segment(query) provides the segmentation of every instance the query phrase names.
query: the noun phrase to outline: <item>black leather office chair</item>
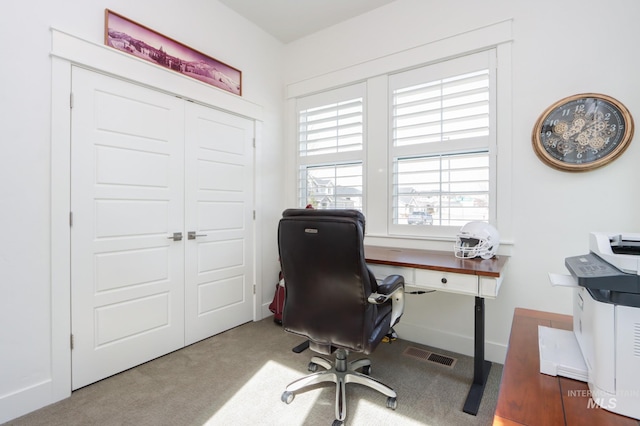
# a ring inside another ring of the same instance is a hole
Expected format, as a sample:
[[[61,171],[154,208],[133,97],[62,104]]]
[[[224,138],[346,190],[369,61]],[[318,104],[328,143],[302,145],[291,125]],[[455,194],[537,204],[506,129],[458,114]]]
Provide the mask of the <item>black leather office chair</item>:
[[[283,317],[283,325],[286,331],[307,337],[311,350],[328,355],[335,351],[335,362],[323,357],[314,356],[307,368],[314,373],[290,383],[280,398],[288,404],[294,400],[294,392],[308,386],[324,382],[336,382],[336,401],[334,425],[341,425],[346,416],[346,405],[345,388],[347,383],[358,383],[374,389],[387,396],[387,406],[394,410],[397,405],[396,394],[393,389],[370,377],[371,363],[367,358],[347,362],[348,352],[371,353],[402,316],[404,305],[404,278],[398,275],[389,276],[381,283],[377,283],[373,274],[369,271],[365,262],[363,243],[365,223],[364,215],[357,210],[331,210],[289,209],[284,212],[278,228],[278,240],[280,260],[285,283],[286,294]],[[315,372],[319,366],[324,367],[325,371]]]

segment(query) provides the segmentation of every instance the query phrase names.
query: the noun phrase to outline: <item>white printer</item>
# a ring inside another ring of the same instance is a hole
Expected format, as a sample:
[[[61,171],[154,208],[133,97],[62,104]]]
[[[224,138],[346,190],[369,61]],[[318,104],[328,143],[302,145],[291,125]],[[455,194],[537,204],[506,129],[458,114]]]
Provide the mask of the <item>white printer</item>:
[[[640,234],[600,233],[591,233],[589,241],[590,254],[565,258],[565,265],[578,285],[574,292],[573,321],[574,332],[587,368],[587,380],[592,400],[604,409],[640,420]]]

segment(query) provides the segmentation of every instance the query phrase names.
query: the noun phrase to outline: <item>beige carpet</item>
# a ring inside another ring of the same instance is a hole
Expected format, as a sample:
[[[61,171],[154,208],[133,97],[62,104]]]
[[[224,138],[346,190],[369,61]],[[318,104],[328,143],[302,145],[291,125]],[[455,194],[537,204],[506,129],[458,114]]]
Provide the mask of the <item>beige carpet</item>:
[[[298,355],[290,350],[303,340],[286,332],[268,318],[259,322],[249,323],[76,391],[67,399],[7,423],[11,425],[83,425],[186,425],[285,425],[331,425],[334,419],[335,387],[329,383],[297,394],[290,406],[280,401],[280,396],[288,383],[308,373],[306,368],[312,354],[308,349]],[[396,411],[386,408],[386,397],[374,391],[355,384],[347,385],[347,426],[405,425],[488,425],[492,423],[502,368],[500,364],[493,364],[478,416],[466,414],[462,409],[472,378],[472,358],[416,344],[399,339],[390,344],[381,344],[371,358],[373,363],[371,375],[394,388],[398,395],[398,406]],[[403,354],[407,346],[422,348],[458,359],[453,368],[425,361]]]

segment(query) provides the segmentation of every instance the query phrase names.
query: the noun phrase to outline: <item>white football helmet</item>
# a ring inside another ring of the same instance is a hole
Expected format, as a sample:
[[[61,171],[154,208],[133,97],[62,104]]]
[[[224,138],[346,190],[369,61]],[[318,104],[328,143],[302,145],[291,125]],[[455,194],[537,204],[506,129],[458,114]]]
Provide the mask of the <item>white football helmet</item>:
[[[457,235],[456,242],[454,246],[454,253],[457,258],[471,258],[480,257],[483,259],[490,259],[495,255],[499,246],[499,234],[495,227],[485,222],[474,221],[468,223],[462,227]]]

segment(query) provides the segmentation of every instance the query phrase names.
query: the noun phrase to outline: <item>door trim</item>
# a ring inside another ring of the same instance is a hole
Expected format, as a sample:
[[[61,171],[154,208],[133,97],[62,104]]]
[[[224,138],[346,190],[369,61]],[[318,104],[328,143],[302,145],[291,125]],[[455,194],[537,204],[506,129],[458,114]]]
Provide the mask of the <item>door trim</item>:
[[[245,99],[102,45],[87,41],[56,29],[52,28],[52,55],[51,178],[51,240],[51,380],[29,388],[10,396],[21,409],[17,416],[71,396],[71,359],[70,336],[71,325],[70,244],[70,179],[71,121],[70,100],[72,67],[78,66],[102,73],[218,109],[254,120],[256,129],[261,129],[262,107]],[[254,320],[260,311],[258,306],[254,306]],[[254,259],[254,265],[260,264],[258,255]],[[254,305],[260,302],[254,294]]]
[[[244,98],[144,60],[135,57],[107,46],[93,43],[59,30],[52,28],[52,57],[62,59],[76,65],[91,69],[146,86],[153,89],[239,115],[255,120],[262,121],[263,107]]]

